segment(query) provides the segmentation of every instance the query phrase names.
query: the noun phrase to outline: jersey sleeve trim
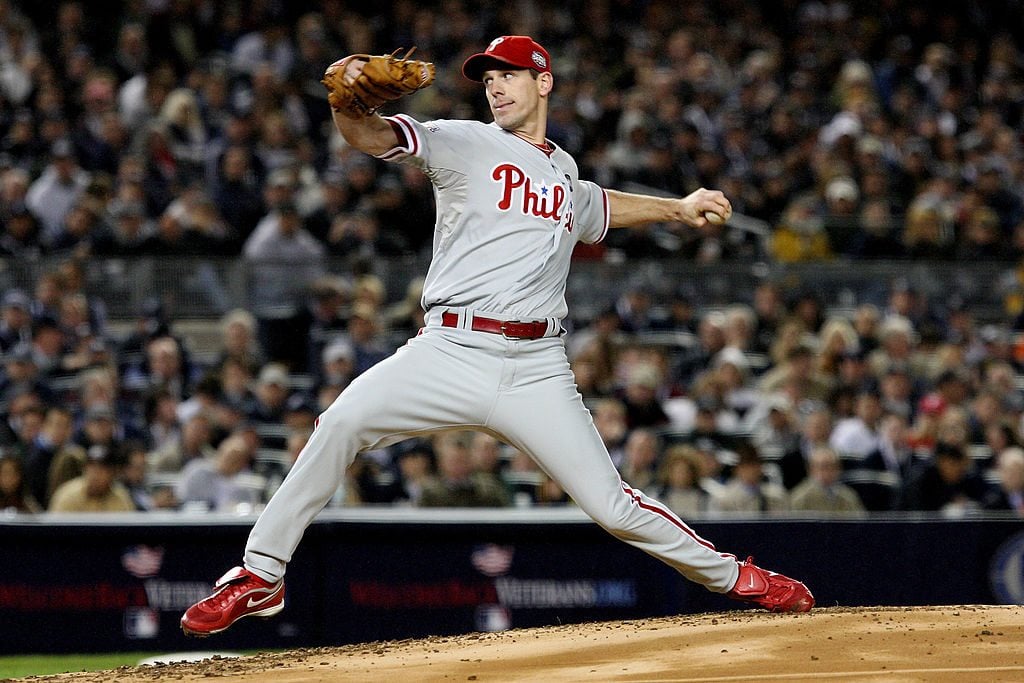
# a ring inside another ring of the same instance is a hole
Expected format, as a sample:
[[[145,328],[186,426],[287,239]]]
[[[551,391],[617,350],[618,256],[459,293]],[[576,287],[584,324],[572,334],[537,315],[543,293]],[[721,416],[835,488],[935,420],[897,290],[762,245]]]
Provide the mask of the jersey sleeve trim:
[[[405,115],[400,114],[389,117],[382,117],[386,121],[393,126],[397,124],[404,134],[405,139],[400,141],[395,147],[383,153],[375,156],[385,161],[391,161],[406,155],[417,156],[421,146],[419,138],[414,127]]]
[[[600,243],[606,236],[610,227],[610,205],[607,191],[603,188],[601,188],[602,202],[603,211],[604,215],[603,228],[601,233],[597,240],[593,243]]]

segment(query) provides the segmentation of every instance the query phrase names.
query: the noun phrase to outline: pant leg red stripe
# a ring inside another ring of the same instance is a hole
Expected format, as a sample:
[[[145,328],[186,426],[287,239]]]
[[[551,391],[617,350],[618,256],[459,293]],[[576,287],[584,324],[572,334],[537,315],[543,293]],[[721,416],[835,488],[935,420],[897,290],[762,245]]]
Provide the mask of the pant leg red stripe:
[[[661,516],[676,526],[698,543],[711,550],[716,550],[713,544],[697,535],[694,531],[673,514],[662,508],[643,502],[639,493],[633,490],[623,483],[622,486],[625,493],[642,509],[652,512]]]

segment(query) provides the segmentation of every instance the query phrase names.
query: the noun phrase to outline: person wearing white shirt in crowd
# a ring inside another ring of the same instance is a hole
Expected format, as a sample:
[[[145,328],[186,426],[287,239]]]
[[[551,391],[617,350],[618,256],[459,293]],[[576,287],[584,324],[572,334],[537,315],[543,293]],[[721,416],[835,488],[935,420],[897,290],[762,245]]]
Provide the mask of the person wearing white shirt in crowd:
[[[871,391],[862,391],[857,396],[855,404],[855,413],[852,417],[840,419],[836,424],[830,436],[829,443],[842,457],[861,460],[878,448],[878,425],[883,413],[879,396]]]
[[[55,141],[51,147],[50,162],[39,178],[32,183],[26,196],[26,205],[42,226],[42,242],[47,245],[61,232],[65,218],[84,192],[89,182],[90,174],[78,166],[71,141],[63,138]]]
[[[177,499],[188,509],[194,506],[199,507],[203,506],[212,511],[234,511],[241,506],[253,506],[261,502],[263,482],[255,483],[259,478],[250,471],[250,464],[253,453],[244,436],[235,434],[222,441],[213,460],[202,458],[193,459],[184,467],[176,492]]]

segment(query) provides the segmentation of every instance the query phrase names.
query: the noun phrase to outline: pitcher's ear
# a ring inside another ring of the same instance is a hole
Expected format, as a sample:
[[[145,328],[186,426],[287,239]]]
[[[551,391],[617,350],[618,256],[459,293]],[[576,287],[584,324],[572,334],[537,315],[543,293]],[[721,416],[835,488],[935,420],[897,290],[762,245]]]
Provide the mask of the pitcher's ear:
[[[551,73],[547,72],[540,72],[537,78],[540,95],[546,95],[550,93],[553,88],[553,77]]]

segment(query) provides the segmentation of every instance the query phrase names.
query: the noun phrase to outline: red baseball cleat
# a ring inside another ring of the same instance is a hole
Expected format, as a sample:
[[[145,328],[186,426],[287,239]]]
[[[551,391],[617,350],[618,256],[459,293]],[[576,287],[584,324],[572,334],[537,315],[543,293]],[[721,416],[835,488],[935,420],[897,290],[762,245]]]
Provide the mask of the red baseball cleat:
[[[780,574],[763,569],[753,564],[753,557],[748,557],[746,561],[740,564],[739,576],[735,586],[726,594],[732,599],[754,603],[770,612],[808,612],[814,605],[813,595],[803,583]]]
[[[235,567],[218,579],[210,596],[194,604],[186,611],[181,620],[181,627],[186,635],[206,636],[224,631],[240,618],[251,616],[270,617],[280,612],[284,607],[285,590],[283,579],[273,583],[265,581],[243,567]]]

